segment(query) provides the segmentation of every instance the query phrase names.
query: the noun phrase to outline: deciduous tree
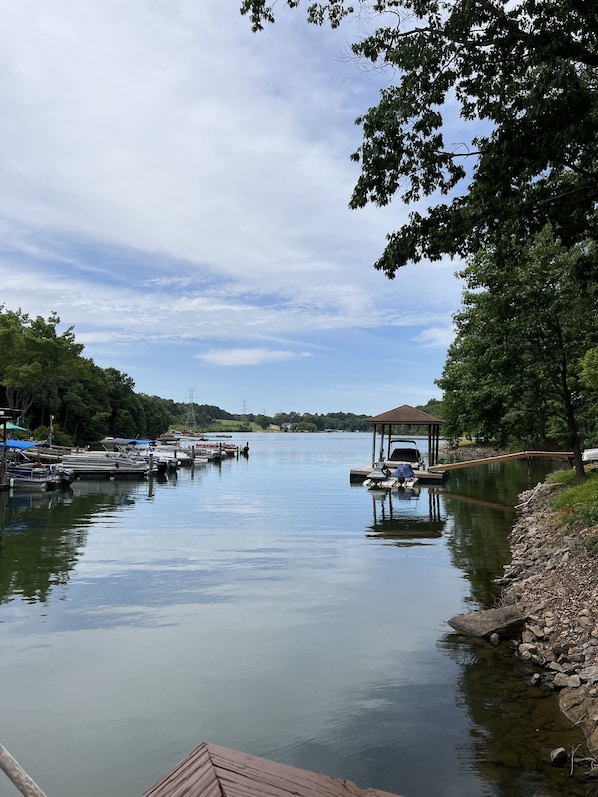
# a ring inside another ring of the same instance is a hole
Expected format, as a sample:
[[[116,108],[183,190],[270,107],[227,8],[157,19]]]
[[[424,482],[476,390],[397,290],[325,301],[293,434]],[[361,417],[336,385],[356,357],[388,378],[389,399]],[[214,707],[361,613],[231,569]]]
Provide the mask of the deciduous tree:
[[[356,119],[363,129],[363,142],[353,157],[362,168],[349,205],[355,209],[369,203],[386,205],[396,196],[411,205],[417,204],[405,225],[388,234],[386,248],[375,265],[391,279],[399,267],[424,258],[437,259],[445,255],[466,255],[491,244],[497,231],[509,223],[511,234],[521,239],[542,229],[548,221],[566,246],[596,236],[596,203],[598,199],[598,162],[596,151],[598,120],[598,7],[596,0],[399,0],[335,0],[307,5],[308,20],[317,24],[327,21],[335,28],[347,15],[369,12],[366,36],[352,44],[353,55],[392,69],[396,79],[381,89],[379,102]],[[242,0],[241,13],[249,16],[254,31],[274,20],[273,5],[264,0]],[[453,122],[457,119],[461,130],[456,134]],[[286,0],[292,9],[300,0]]]
[[[457,436],[464,433],[483,439],[497,438],[500,443],[537,444],[547,438],[555,438],[573,453],[578,474],[582,476],[581,448],[585,433],[586,414],[596,406],[597,392],[581,382],[583,356],[598,344],[598,320],[596,316],[597,285],[586,280],[587,264],[596,258],[596,245],[591,242],[568,248],[555,237],[553,229],[549,225],[524,246],[514,239],[510,246],[477,253],[462,273],[467,285],[463,297],[463,309],[455,315],[456,339],[449,349],[446,365],[438,384],[444,391],[444,415],[450,435]]]
[[[61,334],[56,331],[61,319],[53,312],[46,321],[41,315],[33,318],[19,310],[9,311],[0,306],[0,383],[4,387],[8,403],[11,408],[22,409],[24,416],[42,393],[50,402],[57,403],[60,389],[75,378],[78,359],[84,346],[76,343],[72,326]]]

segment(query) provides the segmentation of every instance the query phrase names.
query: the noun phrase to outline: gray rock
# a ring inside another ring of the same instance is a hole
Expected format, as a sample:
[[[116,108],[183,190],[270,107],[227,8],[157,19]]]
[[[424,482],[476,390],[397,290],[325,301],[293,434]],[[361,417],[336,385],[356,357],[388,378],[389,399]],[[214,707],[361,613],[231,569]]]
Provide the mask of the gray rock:
[[[528,616],[524,607],[516,604],[499,608],[475,611],[470,613],[456,616],[448,620],[449,625],[457,631],[466,635],[487,638],[496,633],[500,639],[515,637]]]

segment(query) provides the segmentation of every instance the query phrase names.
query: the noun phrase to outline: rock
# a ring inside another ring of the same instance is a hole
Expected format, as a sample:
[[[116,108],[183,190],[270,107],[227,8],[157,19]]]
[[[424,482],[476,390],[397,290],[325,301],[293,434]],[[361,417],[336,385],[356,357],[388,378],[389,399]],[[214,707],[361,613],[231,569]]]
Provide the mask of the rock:
[[[583,681],[591,685],[598,683],[598,665],[592,665],[581,669],[579,674],[582,680]]]
[[[555,688],[575,688],[580,687],[581,681],[578,675],[567,675],[564,673],[560,672],[555,674],[553,682]]]
[[[554,766],[561,766],[565,764],[568,760],[568,755],[564,747],[560,747],[552,750],[550,754],[551,764]]]
[[[527,616],[527,612],[523,606],[515,604],[499,608],[475,611],[470,613],[456,616],[448,620],[449,625],[459,632],[471,636],[488,638],[495,634],[501,639],[510,638],[516,635],[523,625]]]
[[[572,723],[579,726],[584,733],[590,753],[595,757],[598,753],[598,727],[594,719],[598,704],[597,699],[591,695],[587,686],[581,686],[577,688],[563,688],[559,694],[559,705],[561,710]]]

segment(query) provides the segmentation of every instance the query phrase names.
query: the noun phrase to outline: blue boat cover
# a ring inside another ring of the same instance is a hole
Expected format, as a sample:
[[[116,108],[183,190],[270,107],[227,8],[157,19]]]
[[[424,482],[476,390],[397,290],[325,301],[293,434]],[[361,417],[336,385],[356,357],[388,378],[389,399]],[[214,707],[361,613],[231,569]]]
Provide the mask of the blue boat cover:
[[[4,447],[15,450],[25,450],[32,447],[37,446],[43,446],[47,447],[47,442],[23,441],[7,439],[4,443]]]
[[[406,463],[400,463],[391,476],[396,477],[412,478],[415,474],[410,464]]]

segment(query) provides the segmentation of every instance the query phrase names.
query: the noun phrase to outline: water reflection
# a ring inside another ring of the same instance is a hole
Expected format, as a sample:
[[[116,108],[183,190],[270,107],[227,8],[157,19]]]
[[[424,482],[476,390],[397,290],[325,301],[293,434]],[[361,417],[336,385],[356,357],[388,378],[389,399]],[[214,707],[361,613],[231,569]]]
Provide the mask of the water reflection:
[[[73,532],[67,521],[63,524],[72,502],[72,495],[59,492],[42,495],[12,495],[4,494],[0,496],[0,603],[6,603],[15,595],[20,595],[28,602],[47,601],[50,591],[54,586],[67,583],[69,575],[79,556],[86,539],[85,531]],[[54,516],[60,513],[61,521],[55,524]]]
[[[554,696],[531,690],[506,652],[451,635],[446,619],[464,609],[463,601],[490,606],[494,598],[488,583],[508,559],[507,537],[517,493],[529,483],[528,475],[489,468],[455,472],[443,489],[423,487],[414,493],[376,495],[347,484],[348,471],[370,447],[370,436],[264,435],[252,443],[252,456],[215,468],[203,467],[143,483],[76,481],[69,496],[0,496],[0,679],[12,687],[2,696],[8,747],[22,756],[49,794],[140,795],[203,738],[253,753],[413,797],[521,797],[566,794],[547,758],[551,745],[570,743],[555,730],[560,717]],[[67,782],[56,760],[74,764]]]
[[[525,794],[536,795],[557,794],[570,797],[595,793],[578,770],[572,774],[567,767],[561,769],[550,766],[550,750],[562,746],[569,751],[580,745],[580,750],[586,750],[583,734],[571,725],[558,709],[554,692],[545,687],[530,686],[532,668],[527,663],[513,657],[508,643],[497,649],[480,640],[465,638],[449,633],[439,644],[461,667],[457,690],[457,702],[465,709],[471,721],[468,739],[459,752],[464,767],[476,769],[483,780],[494,785],[493,794],[508,797]]]
[[[366,530],[366,536],[399,546],[426,545],[428,541],[442,536],[447,519],[442,510],[439,490],[417,486],[411,489],[396,491],[386,491],[370,490],[373,514],[373,522]]]
[[[452,564],[464,573],[471,586],[469,601],[472,609],[480,607],[489,608],[495,605],[500,595],[500,590],[492,582],[503,573],[503,567],[510,559],[510,549],[506,530],[510,528],[515,518],[514,506],[521,491],[543,481],[552,468],[552,462],[536,460],[529,463],[519,461],[481,466],[452,472],[443,492],[442,501],[451,522],[446,535],[446,542],[451,555]]]
[[[71,488],[45,493],[0,492],[0,603],[7,603],[16,596],[21,596],[25,601],[47,603],[53,588],[68,584],[71,573],[82,556],[88,537],[89,526],[98,515],[130,508],[134,505],[140,486],[131,482],[106,481],[75,481]]]

